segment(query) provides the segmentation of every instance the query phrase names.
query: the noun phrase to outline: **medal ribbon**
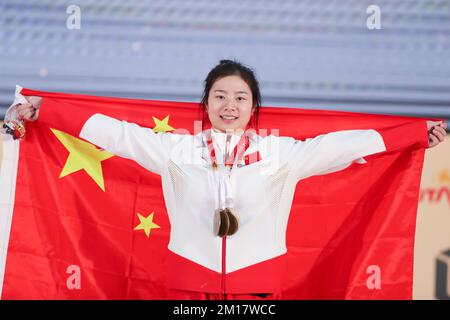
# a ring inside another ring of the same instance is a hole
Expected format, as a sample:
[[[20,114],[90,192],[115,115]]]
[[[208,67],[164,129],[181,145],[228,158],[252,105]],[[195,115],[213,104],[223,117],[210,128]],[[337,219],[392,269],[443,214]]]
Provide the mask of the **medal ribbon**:
[[[225,166],[231,170],[234,164],[237,155],[237,162],[238,164],[242,161],[243,155],[249,146],[249,137],[243,133],[240,138],[238,142],[235,146],[230,156],[225,149],[225,156],[226,157]],[[211,161],[214,170],[217,170],[218,164],[215,151],[213,142],[211,136],[208,137],[207,143]]]
[[[234,198],[232,193],[231,180],[230,174],[235,165],[238,165],[242,160],[243,156],[249,145],[249,138],[244,132],[241,136],[238,142],[234,147],[233,151],[229,154],[229,146],[231,139],[231,135],[226,136],[224,156],[224,165],[217,163],[216,153],[212,139],[211,129],[210,129],[207,141],[208,149],[214,175],[217,177],[218,189],[218,201],[217,205],[219,210],[214,213],[218,215],[213,219],[219,219],[218,225],[215,224],[215,234],[221,237],[231,236],[236,233],[239,227],[239,218],[233,209],[234,207]]]
[[[218,205],[220,209],[231,208],[234,206],[234,198],[231,191],[230,173],[234,166],[241,162],[244,154],[249,146],[249,138],[244,132],[241,136],[238,142],[235,146],[231,154],[228,154],[227,150],[225,150],[225,162],[224,166],[219,166],[218,161],[217,163],[216,153],[212,139],[211,134],[208,136],[207,143],[208,148],[213,170],[214,172],[219,174],[218,179],[219,186],[218,187]],[[236,158],[237,160],[235,164]]]

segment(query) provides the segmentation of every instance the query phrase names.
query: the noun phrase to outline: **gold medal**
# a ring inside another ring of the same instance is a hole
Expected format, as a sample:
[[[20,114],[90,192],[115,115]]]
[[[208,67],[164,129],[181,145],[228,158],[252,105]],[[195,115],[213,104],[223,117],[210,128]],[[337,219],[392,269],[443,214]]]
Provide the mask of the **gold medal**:
[[[214,226],[215,232],[219,237],[223,237],[227,235],[229,227],[229,222],[230,224],[229,218],[225,210],[226,209],[219,209],[215,211],[215,216],[214,221],[215,219]]]
[[[231,208],[226,208],[225,210],[228,217],[229,222],[229,226],[227,234],[228,235],[230,236],[236,233],[239,227],[239,220],[237,215],[233,209]]]
[[[220,209],[216,210],[214,218],[214,233],[218,235],[219,237],[230,236],[236,233],[239,227],[239,220],[237,215],[232,208],[226,208],[224,209]]]

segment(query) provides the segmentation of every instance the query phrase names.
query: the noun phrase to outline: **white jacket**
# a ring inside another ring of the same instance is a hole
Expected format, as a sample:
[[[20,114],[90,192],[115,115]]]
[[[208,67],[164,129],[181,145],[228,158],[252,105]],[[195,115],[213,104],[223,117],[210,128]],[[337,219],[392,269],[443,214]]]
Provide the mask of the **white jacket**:
[[[223,276],[286,254],[286,230],[295,189],[297,182],[310,176],[333,172],[346,168],[355,161],[365,163],[362,157],[385,151],[386,145],[381,134],[374,130],[350,130],[334,132],[301,141],[290,137],[262,136],[250,132],[250,146],[244,155],[259,151],[262,160],[232,170],[231,183],[235,197],[235,208],[240,217],[240,227],[236,234],[223,239],[213,234],[213,214],[218,205],[216,194],[217,182],[210,165],[209,155],[201,133],[196,135],[165,133],[155,133],[150,129],[95,113],[83,126],[79,136],[116,155],[133,160],[145,168],[161,176],[165,202],[171,226],[169,250],[176,255],[178,270],[182,261],[192,264],[184,268],[191,270],[191,277],[201,277],[201,271],[194,271],[198,266],[205,274],[204,278],[181,285],[179,280],[173,283],[183,289],[198,291],[215,291],[216,283],[207,283],[213,274]],[[239,288],[239,279],[227,292],[243,292],[247,290],[261,292],[273,291],[272,284],[262,286],[246,284],[246,288]],[[393,131],[386,136],[394,137]],[[182,277],[189,276],[184,272]]]

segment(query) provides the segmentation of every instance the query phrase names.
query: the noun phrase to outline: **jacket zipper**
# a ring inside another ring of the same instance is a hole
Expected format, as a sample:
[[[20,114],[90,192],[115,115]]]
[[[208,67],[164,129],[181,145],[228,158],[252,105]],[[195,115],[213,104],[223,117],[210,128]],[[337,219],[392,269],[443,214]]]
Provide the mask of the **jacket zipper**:
[[[225,235],[226,236],[222,237],[222,264],[221,283],[221,290],[222,300],[225,300],[226,296],[225,297],[226,285],[226,240],[227,236]]]

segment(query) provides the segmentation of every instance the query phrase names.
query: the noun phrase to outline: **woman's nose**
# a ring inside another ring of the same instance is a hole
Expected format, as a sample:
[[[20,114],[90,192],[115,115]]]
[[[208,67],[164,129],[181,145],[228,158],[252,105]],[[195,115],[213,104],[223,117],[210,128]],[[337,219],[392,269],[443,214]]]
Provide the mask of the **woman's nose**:
[[[225,110],[235,110],[237,106],[236,106],[235,102],[231,101],[228,101],[225,106]]]

